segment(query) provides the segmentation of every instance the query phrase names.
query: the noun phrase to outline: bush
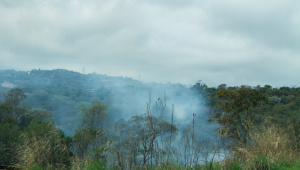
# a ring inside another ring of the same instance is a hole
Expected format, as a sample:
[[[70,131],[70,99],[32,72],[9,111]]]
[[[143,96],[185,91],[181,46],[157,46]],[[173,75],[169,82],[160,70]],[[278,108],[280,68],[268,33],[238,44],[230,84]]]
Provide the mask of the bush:
[[[106,169],[104,165],[101,161],[96,161],[94,160],[91,165],[86,167],[87,170],[105,170]]]
[[[9,124],[0,124],[0,165],[11,165],[17,162],[14,156],[16,155],[16,145],[20,142],[18,139],[20,133],[19,128],[17,125]]]
[[[18,162],[16,166],[23,169],[27,169],[31,167],[36,166],[43,168],[51,167],[51,169],[65,169],[70,162],[69,157],[69,153],[70,151],[58,130],[54,127],[53,123],[44,123],[46,122],[35,124],[37,123],[32,122],[25,130],[20,137],[23,142],[18,148],[17,152],[18,152],[17,156]]]

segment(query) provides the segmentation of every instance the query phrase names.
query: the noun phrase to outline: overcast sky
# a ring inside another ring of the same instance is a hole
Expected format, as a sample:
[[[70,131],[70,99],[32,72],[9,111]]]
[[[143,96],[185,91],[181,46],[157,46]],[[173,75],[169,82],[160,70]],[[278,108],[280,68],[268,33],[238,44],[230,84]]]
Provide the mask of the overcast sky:
[[[223,83],[230,85],[262,85],[269,84],[275,87],[284,86],[300,86],[300,0],[251,0],[246,1],[242,0],[81,0],[0,0],[0,69],[30,70],[35,69],[66,69],[81,72],[85,67],[85,73],[93,72],[115,76],[126,76],[146,82],[194,84],[197,80],[201,80],[209,86],[216,86]]]

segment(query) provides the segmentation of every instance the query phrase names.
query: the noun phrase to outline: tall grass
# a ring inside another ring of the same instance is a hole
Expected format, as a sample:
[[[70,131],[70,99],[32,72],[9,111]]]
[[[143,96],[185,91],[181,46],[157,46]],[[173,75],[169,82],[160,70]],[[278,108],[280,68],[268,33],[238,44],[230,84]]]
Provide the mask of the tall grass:
[[[281,169],[300,166],[299,159],[300,161],[298,138],[295,133],[293,126],[281,126],[267,122],[263,126],[255,128],[249,133],[249,142],[245,144],[241,144],[231,139],[224,133],[219,132],[219,137],[217,141],[210,140],[201,142],[196,140],[194,125],[195,114],[191,117],[194,122],[179,133],[173,123],[173,108],[172,111],[171,124],[162,120],[162,116],[165,109],[165,104],[161,101],[155,105],[162,108],[157,110],[157,118],[152,116],[151,105],[151,95],[147,104],[147,113],[140,116],[135,116],[131,122],[121,121],[117,124],[113,130],[102,133],[103,128],[97,130],[91,127],[92,133],[88,133],[89,128],[81,130],[79,134],[73,138],[73,151],[76,155],[70,156],[69,149],[59,132],[52,123],[31,124],[22,134],[19,139],[23,141],[22,145],[18,146],[16,158],[19,162],[14,166],[23,169],[69,169],[76,170],[87,169],[91,170],[102,169],[118,169],[127,170],[131,169],[135,170],[142,169],[192,169],[215,170],[237,170],[241,169],[252,170],[262,170]],[[94,136],[85,134],[95,134]]]
[[[18,159],[18,163],[14,166],[23,169],[31,169],[35,167],[55,169],[65,169],[68,163],[69,155],[69,151],[64,141],[58,131],[53,125],[52,123],[44,123],[39,126],[35,128],[42,128],[44,131],[37,131],[37,129],[31,129],[27,132],[23,132],[20,136],[20,140],[24,141],[22,145],[18,146],[16,158]]]
[[[225,141],[220,140],[215,145],[214,150],[209,149],[207,143],[197,146],[195,142],[195,147],[189,147],[191,155],[183,155],[181,158],[174,148],[166,147],[170,152],[172,156],[168,157],[166,153],[164,156],[153,156],[153,163],[151,167],[150,161],[147,165],[135,163],[133,157],[132,149],[135,144],[132,139],[132,135],[130,135],[126,145],[116,146],[121,140],[106,143],[105,155],[108,162],[103,162],[93,159],[90,153],[82,157],[74,156],[71,159],[67,154],[67,148],[63,140],[55,128],[50,128],[51,124],[44,127],[49,129],[46,134],[42,134],[34,130],[24,133],[20,136],[20,140],[24,140],[23,145],[18,147],[18,153],[17,157],[20,162],[15,166],[21,169],[72,169],[76,170],[85,169],[91,170],[102,169],[162,169],[192,169],[215,170],[257,170],[288,169],[300,169],[300,163],[299,146],[295,131],[292,126],[284,127],[273,124],[269,124],[251,131],[249,138],[249,143],[246,145],[226,145]],[[228,149],[231,153],[223,161],[215,160],[215,155],[224,153],[224,147]],[[201,161],[194,161],[201,155],[205,155],[211,152],[211,156],[201,163]],[[154,147],[158,154],[162,154],[158,147]],[[185,164],[180,164],[179,158]],[[66,159],[71,160],[68,165]],[[117,140],[117,137],[112,138]]]
[[[285,127],[278,125],[269,123],[259,128],[258,128],[250,133],[250,139],[248,145],[237,145],[232,147],[232,155],[231,159],[226,160],[226,166],[230,165],[234,163],[238,163],[244,169],[267,169],[265,170],[274,169],[281,169],[295,164],[300,157],[299,152],[299,144],[293,126],[289,126]]]

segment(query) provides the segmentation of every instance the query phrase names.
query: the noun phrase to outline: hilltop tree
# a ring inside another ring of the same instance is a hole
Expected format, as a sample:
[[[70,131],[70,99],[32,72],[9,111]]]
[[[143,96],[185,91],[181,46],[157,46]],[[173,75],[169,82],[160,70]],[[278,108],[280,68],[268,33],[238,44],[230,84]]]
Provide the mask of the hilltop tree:
[[[207,89],[208,89],[207,85],[200,80],[193,86],[192,86],[191,90],[192,89],[198,92],[199,95],[206,99],[208,94],[207,93]]]
[[[242,144],[246,144],[248,140],[248,136],[249,132],[253,127],[253,122],[255,118],[255,109],[261,105],[267,100],[265,95],[261,94],[260,92],[255,89],[252,89],[248,87],[242,86],[243,87],[236,89],[238,90],[222,89],[218,90],[216,94],[220,99],[215,106],[216,108],[221,110],[210,116],[209,121],[214,121],[221,125],[219,129],[219,133],[228,135]]]

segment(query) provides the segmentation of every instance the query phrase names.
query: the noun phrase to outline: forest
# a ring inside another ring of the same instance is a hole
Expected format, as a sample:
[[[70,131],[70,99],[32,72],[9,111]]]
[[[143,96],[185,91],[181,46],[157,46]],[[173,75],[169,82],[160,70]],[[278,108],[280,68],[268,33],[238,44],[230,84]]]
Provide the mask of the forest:
[[[299,139],[300,131],[300,87],[273,87],[269,85],[258,85],[254,87],[246,85],[233,87],[222,84],[216,87],[209,87],[201,81],[197,81],[194,85],[188,87],[180,84],[172,84],[146,83],[126,77],[115,77],[98,74],[83,74],[71,71],[59,69],[55,70],[38,70],[28,71],[0,70],[0,124],[0,169],[7,169],[300,169]]]

